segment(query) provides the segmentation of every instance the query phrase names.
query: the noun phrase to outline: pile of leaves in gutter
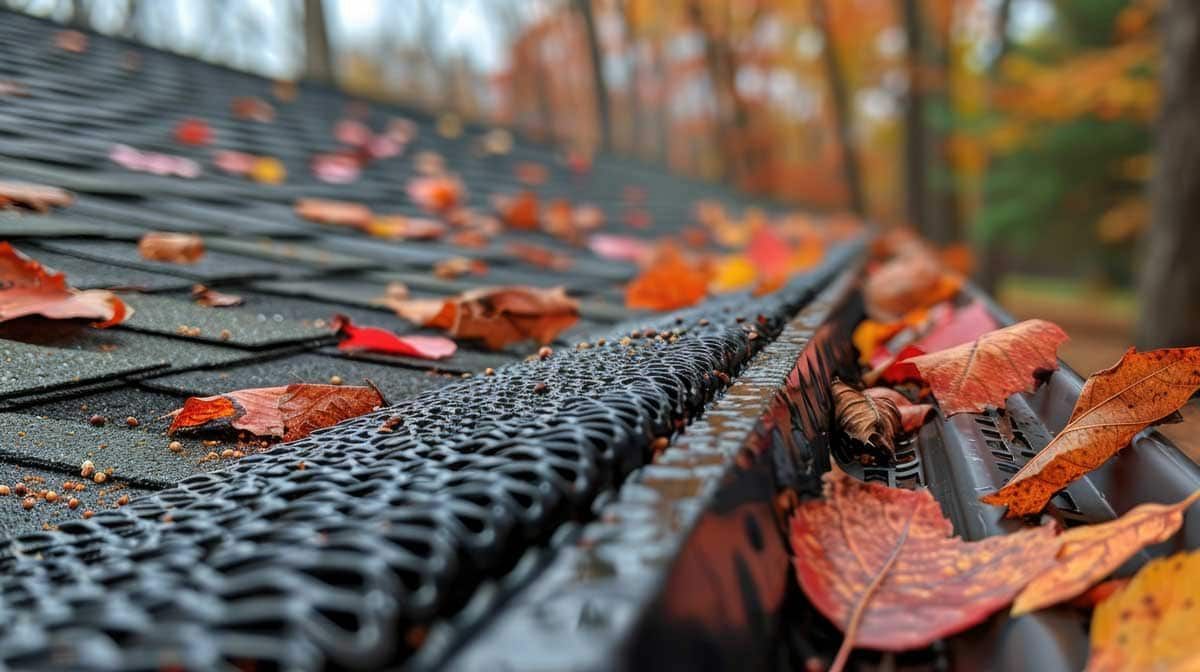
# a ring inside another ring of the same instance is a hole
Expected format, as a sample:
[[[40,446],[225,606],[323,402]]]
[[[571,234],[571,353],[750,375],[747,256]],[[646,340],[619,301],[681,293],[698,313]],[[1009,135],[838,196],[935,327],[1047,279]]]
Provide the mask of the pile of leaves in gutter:
[[[1121,565],[1148,546],[1169,540],[1181,527],[1186,509],[1200,499],[1200,490],[1176,503],[1139,505],[1113,521],[1059,530],[1054,520],[971,543],[954,536],[952,525],[930,493],[859,482],[836,467],[824,477],[824,497],[798,504],[790,522],[797,580],[812,604],[845,634],[830,670],[843,670],[855,646],[893,652],[920,648],[973,626],[1004,607],[1015,617],[1066,602],[1094,610],[1088,670],[1198,669],[1200,656],[1192,643],[1200,607],[1200,550],[1149,562],[1130,580],[1108,579]],[[834,381],[835,414],[843,447],[864,464],[893,461],[897,442],[938,412],[945,417],[1003,407],[1011,394],[1033,392],[1057,367],[1057,350],[1068,336],[1053,322],[1031,319],[1001,329],[984,305],[961,296],[962,277],[944,267],[935,252],[913,236],[900,231],[882,240],[882,257],[871,264],[863,290],[867,316],[852,336],[863,363],[862,385]],[[1093,470],[1127,446],[1137,433],[1173,414],[1200,388],[1200,347],[1137,351],[1132,348],[1115,364],[1087,379],[1066,426],[1000,489],[981,498],[984,503],[1006,508],[1008,517],[1036,518],[1056,492]]]

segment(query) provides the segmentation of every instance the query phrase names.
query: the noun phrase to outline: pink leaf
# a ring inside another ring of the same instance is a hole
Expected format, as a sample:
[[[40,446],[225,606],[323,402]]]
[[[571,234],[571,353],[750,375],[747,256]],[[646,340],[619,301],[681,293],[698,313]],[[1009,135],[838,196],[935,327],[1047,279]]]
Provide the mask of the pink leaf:
[[[333,326],[339,333],[347,338],[339,343],[338,349],[348,351],[368,351],[430,359],[442,359],[452,356],[457,350],[456,342],[447,338],[438,336],[411,335],[401,336],[379,327],[361,327],[354,325],[346,316],[336,315],[333,319]]]

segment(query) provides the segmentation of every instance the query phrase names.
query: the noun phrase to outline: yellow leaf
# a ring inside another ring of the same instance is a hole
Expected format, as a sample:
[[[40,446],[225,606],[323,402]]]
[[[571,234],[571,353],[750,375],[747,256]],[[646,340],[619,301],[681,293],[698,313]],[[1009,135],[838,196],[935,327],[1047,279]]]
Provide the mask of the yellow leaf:
[[[729,292],[747,288],[757,280],[757,271],[748,258],[742,255],[734,255],[725,257],[718,261],[715,268],[714,278],[711,283],[711,289],[715,292]]]
[[[280,184],[285,181],[287,172],[285,166],[277,159],[270,157],[258,157],[254,161],[249,172],[251,179],[259,183],[272,184]]]

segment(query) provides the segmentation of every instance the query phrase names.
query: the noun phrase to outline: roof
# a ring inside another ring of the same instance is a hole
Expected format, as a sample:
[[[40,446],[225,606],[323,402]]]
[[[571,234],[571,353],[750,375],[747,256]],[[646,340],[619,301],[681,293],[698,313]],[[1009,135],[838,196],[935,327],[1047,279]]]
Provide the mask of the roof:
[[[408,657],[434,622],[457,614],[487,580],[508,574],[522,555],[593,519],[631,473],[643,467],[745,367],[856,252],[854,244],[832,250],[822,266],[764,297],[733,293],[672,314],[626,309],[621,289],[637,270],[538,232],[500,231],[480,250],[442,241],[388,241],[304,220],[291,207],[298,198],[344,198],[384,212],[423,217],[404,189],[421,151],[437,151],[468,186],[468,205],[482,211],[522,188],[517,165],[531,161],[550,168],[540,197],[596,205],[613,224],[635,212],[643,227],[620,230],[646,238],[681,232],[700,196],[738,210],[752,202],[720,187],[671,177],[655,169],[601,156],[584,172],[572,171],[552,148],[520,141],[507,154],[481,152],[479,127],[451,139],[435,131],[435,120],[411,111],[354,102],[333,91],[303,86],[294,102],[276,102],[273,123],[241,118],[230,111],[234,97],[271,98],[269,81],[95,35],[82,55],[56,48],[52,25],[5,13],[0,16],[0,80],[16,81],[29,95],[0,97],[0,177],[56,185],[77,193],[74,205],[45,215],[0,216],[0,239],[67,275],[76,288],[137,287],[121,295],[137,311],[129,321],[101,332],[72,322],[27,318],[0,324],[0,482],[61,489],[87,459],[111,478],[77,493],[79,509],[42,502],[25,511],[19,497],[0,498],[0,604],[24,615],[0,627],[0,659],[19,667],[87,662],[98,667],[212,667],[220,661],[251,661],[291,668],[384,666]],[[464,344],[451,359],[435,361],[339,351],[328,322],[336,312],[362,324],[408,333],[416,328],[374,301],[395,280],[419,297],[438,297],[499,283],[566,288],[581,301],[579,323],[556,339],[553,355],[526,361],[537,346],[517,345],[495,352]],[[183,450],[169,451],[166,414],[188,397],[297,382],[325,383],[335,379],[376,384],[391,406],[287,444],[254,446],[180,438]],[[338,150],[333,128],[349,113],[377,129],[398,115],[415,120],[419,131],[403,155],[373,161],[351,185],[321,182],[309,170],[313,153]],[[148,229],[200,233],[208,251],[192,266],[147,261],[135,243]],[[195,180],[133,172],[109,159],[114,144],[191,158],[205,167]],[[269,185],[223,174],[210,166],[214,148],[274,156],[287,167],[287,182]],[[539,244],[573,261],[560,271],[523,264],[507,251],[514,242]],[[430,272],[438,261],[464,254],[487,261],[489,274],[445,280]],[[176,123],[192,117],[205,120],[216,134],[212,147],[188,148],[170,139]],[[195,282],[242,296],[242,307],[198,307],[189,294]],[[785,373],[797,353],[783,355]]]

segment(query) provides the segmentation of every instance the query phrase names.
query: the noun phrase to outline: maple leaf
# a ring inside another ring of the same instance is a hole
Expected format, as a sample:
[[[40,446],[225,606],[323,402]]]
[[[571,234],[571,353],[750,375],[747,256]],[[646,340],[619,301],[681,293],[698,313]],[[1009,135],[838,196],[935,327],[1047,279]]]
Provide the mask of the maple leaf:
[[[836,379],[832,383],[835,414],[839,426],[846,435],[858,443],[873,449],[885,449],[889,458],[895,451],[895,437],[901,433],[901,419],[899,410],[892,399],[877,395],[867,395]]]
[[[1012,610],[1014,616],[1030,612],[1068,600],[1084,593],[1095,583],[1102,579],[1148,545],[1165,541],[1177,532],[1183,521],[1183,512],[1200,498],[1200,490],[1175,505],[1145,504],[1136,507],[1117,519],[1106,523],[1073,527],[1060,536],[1062,544],[1057,563],[1031,581],[1015,600]]]
[[[1056,324],[1042,320],[1027,320],[1002,329],[990,332],[970,342],[945,350],[908,359],[904,364],[912,366],[929,385],[945,416],[966,412],[982,412],[989,406],[1001,407],[1012,393],[1033,391],[1036,386],[1038,372],[1052,371],[1057,368],[1057,349],[1068,337]]]
[[[0,322],[24,316],[37,314],[52,319],[86,318],[99,320],[93,327],[103,328],[120,323],[133,314],[133,310],[112,292],[97,289],[82,291],[69,287],[64,274],[49,271],[38,262],[18,252],[7,241],[0,241]]]
[[[205,248],[202,238],[196,235],[168,232],[146,232],[139,240],[137,248],[140,255],[145,259],[164,263],[191,264],[198,262],[205,255]]]
[[[410,335],[402,336],[378,327],[362,327],[354,325],[345,315],[335,315],[332,321],[333,328],[341,335],[347,337],[338,344],[338,349],[346,351],[357,351],[361,350],[416,357],[426,359],[443,359],[451,356],[457,351],[457,346],[452,340],[437,336]]]
[[[954,297],[959,291],[962,281],[961,277],[944,271],[938,260],[922,248],[918,251],[909,252],[898,256],[887,262],[870,274],[864,283],[863,294],[866,311],[869,317],[880,322],[891,322],[899,320],[910,311],[929,306]]]
[[[708,276],[699,266],[688,261],[678,250],[671,246],[665,246],[658,253],[654,261],[627,286],[625,305],[630,308],[665,311],[691,306],[704,299],[707,294]]]
[[[1139,353],[1131,347],[1113,367],[1095,373],[1085,382],[1068,423],[1046,447],[1020,469],[1001,490],[980,499],[985,503],[1009,507],[1007,514],[1011,517],[1039,512],[1058,490],[1099,466],[1127,445],[1137,433],[1177,411],[1200,386],[1200,347],[1153,350]]]
[[[878,399],[886,399],[891,401],[899,411],[901,426],[901,432],[905,434],[911,433],[920,428],[934,411],[934,407],[929,404],[916,404],[900,393],[893,389],[882,387],[872,387],[863,391],[864,395]]]
[[[170,436],[179,431],[207,432],[241,430],[260,437],[282,437],[286,442],[300,439],[314,431],[369,412],[386,403],[376,388],[368,387],[300,383],[284,386],[239,390],[203,398],[189,397],[181,408],[172,412],[173,421],[167,431]]]
[[[202,284],[197,284],[192,287],[191,295],[198,305],[212,308],[219,307],[230,307],[240,305],[244,302],[244,298],[240,296],[232,294],[224,293],[214,290]]]
[[[75,199],[71,192],[57,187],[17,181],[0,180],[0,209],[5,209],[11,207],[19,207],[45,213],[55,206],[60,207],[70,205]]]
[[[418,325],[439,328],[456,338],[480,339],[489,349],[498,350],[510,344],[532,339],[544,345],[550,343],[560,333],[578,321],[578,302],[568,297],[563,287],[539,288],[520,286],[507,286],[472,290],[448,299],[393,299],[385,296],[380,302],[396,311],[398,315]]]
[[[373,216],[371,210],[367,206],[353,202],[310,198],[301,198],[296,201],[294,208],[296,215],[309,220],[324,224],[329,224],[359,229],[364,229],[368,227]]]
[[[795,567],[799,583],[814,606],[846,634],[833,669],[840,669],[853,646],[893,651],[919,648],[976,624],[1009,603],[1032,574],[1053,563],[1058,548],[1053,525],[1023,529],[1015,533],[968,543],[953,535],[953,527],[927,489],[914,491],[863,483],[839,471],[824,474],[824,499],[805,501],[796,508],[790,525]]]
[[[1200,605],[1200,549],[1153,560],[1140,569],[1127,586],[1099,604],[1093,614],[1090,639],[1091,651],[1086,672],[1116,672],[1128,670],[1175,670],[1182,672],[1200,669],[1200,648],[1196,647],[1197,623],[1197,610]]]

